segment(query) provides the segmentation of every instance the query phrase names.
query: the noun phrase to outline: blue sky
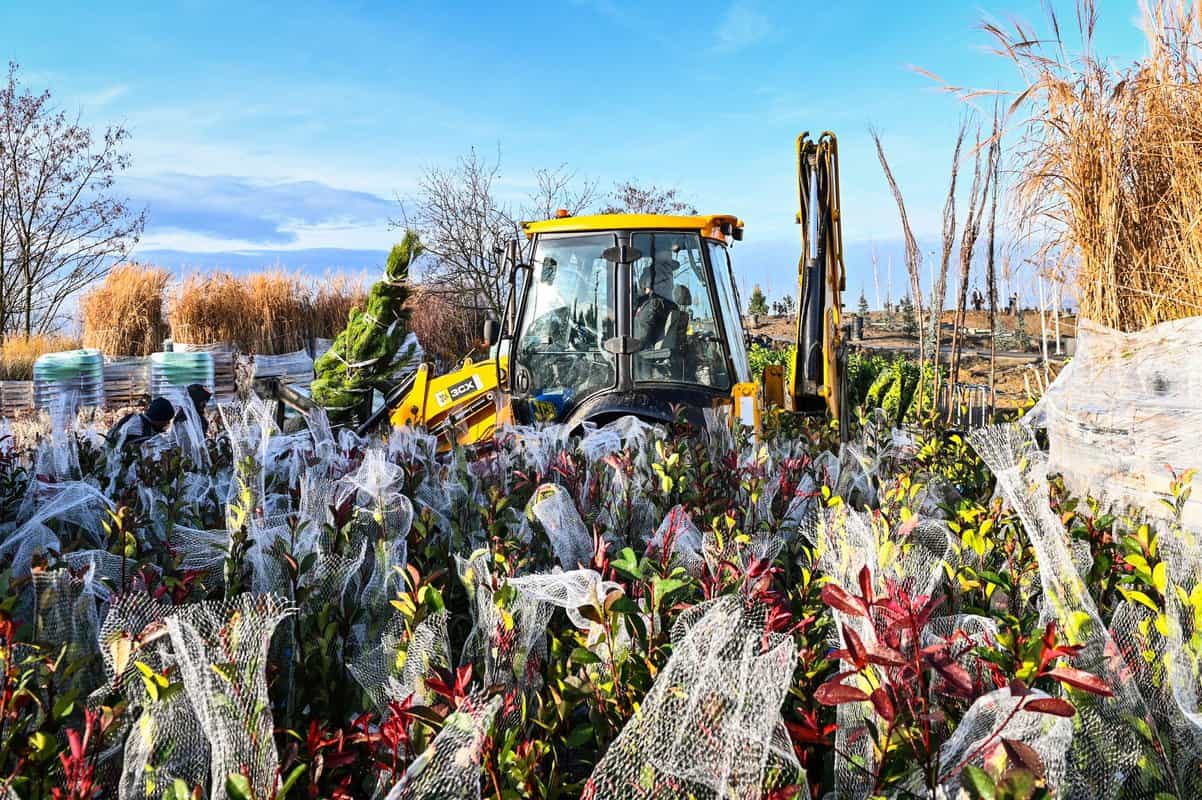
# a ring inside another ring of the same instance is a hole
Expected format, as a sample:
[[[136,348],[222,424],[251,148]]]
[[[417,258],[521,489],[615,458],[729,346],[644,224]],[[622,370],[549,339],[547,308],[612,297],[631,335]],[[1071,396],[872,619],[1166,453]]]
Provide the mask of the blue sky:
[[[917,65],[962,86],[1012,89],[1020,84],[1012,66],[990,53],[980,20],[1020,18],[1047,30],[1037,1],[997,0],[986,6],[947,2],[813,4],[762,0],[651,3],[622,0],[562,0],[556,3],[317,2],[44,3],[4,0],[0,4],[0,56],[20,62],[28,85],[52,90],[62,105],[92,124],[120,121],[132,131],[133,166],[120,188],[150,212],[141,255],[179,264],[243,267],[270,262],[308,271],[373,265],[398,234],[387,223],[424,168],[449,165],[472,146],[502,159],[501,191],[516,202],[532,189],[534,169],[565,164],[605,188],[624,178],[675,186],[701,209],[737,213],[747,222],[747,239],[736,258],[746,283],[761,282],[773,297],[792,288],[797,255],[792,145],[798,131],[833,129],[841,138],[845,229],[853,297],[864,284],[872,298],[867,242],[876,241],[886,262],[901,235],[896,212],[871,146],[869,127],[880,129],[920,239],[935,240],[956,124],[966,106],[908,67]],[[1098,50],[1129,61],[1143,50],[1135,3],[1108,2],[1101,10]],[[895,297],[903,280],[899,254],[895,257]],[[1072,4],[1060,4],[1064,20],[1071,20]]]

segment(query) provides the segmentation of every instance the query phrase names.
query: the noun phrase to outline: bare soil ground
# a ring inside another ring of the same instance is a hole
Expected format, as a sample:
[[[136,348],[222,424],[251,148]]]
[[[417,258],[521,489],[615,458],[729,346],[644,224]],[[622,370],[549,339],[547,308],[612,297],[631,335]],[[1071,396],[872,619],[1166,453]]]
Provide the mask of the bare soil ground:
[[[999,338],[996,359],[996,384],[999,407],[1014,407],[1022,404],[1032,395],[1037,397],[1046,383],[1055,377],[1066,361],[1076,334],[1076,317],[1063,314],[1060,319],[1061,355],[1056,353],[1054,321],[1048,316],[1048,365],[1042,364],[1040,319],[1038,311],[1028,310],[1021,313],[1029,343],[1025,349],[1019,346],[1019,315],[998,314]],[[960,382],[989,385],[990,344],[988,312],[966,311],[964,326],[965,331]],[[863,338],[852,345],[866,352],[918,354],[917,336],[906,334],[902,329],[899,314],[889,318],[882,312],[871,312],[866,320]],[[752,336],[765,336],[783,344],[794,341],[796,317],[760,317],[758,326],[753,318],[745,321]],[[946,311],[941,318],[943,363],[947,363],[953,331],[954,312]]]

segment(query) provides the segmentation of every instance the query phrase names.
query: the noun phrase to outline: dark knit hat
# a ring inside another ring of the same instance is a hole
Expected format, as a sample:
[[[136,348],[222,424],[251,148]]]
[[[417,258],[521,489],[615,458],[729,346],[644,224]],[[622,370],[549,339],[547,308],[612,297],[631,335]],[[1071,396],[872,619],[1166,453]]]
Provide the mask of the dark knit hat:
[[[202,406],[208,402],[212,395],[210,391],[204,385],[195,383],[187,386],[186,392],[195,405]]]
[[[148,420],[157,425],[165,425],[171,421],[175,415],[175,410],[170,401],[163,397],[159,397],[152,400],[144,413]]]

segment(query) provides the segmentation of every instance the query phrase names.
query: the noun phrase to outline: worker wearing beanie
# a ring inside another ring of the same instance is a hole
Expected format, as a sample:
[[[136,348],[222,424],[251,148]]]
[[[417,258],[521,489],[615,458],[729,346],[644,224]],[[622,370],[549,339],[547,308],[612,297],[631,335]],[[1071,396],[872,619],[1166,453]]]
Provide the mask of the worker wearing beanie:
[[[153,399],[143,412],[131,412],[115,424],[106,437],[107,445],[123,447],[131,445],[139,445],[149,439],[165,431],[175,416],[175,408],[167,398],[159,397]]]

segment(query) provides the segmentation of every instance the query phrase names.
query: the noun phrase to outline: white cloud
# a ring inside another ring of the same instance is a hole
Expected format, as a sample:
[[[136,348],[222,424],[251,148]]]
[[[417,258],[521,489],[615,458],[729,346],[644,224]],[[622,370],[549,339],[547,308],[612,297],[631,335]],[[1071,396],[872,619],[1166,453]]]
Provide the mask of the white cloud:
[[[206,251],[269,247],[287,249],[322,247],[378,248],[390,242],[389,219],[398,211],[394,201],[371,193],[340,188],[317,181],[270,181],[225,175],[209,176],[162,172],[152,176],[126,176],[119,189],[129,195],[133,205],[147,207],[147,226],[143,247]]]
[[[768,18],[745,3],[737,2],[728,9],[716,33],[716,49],[723,52],[733,52],[751,46],[766,38],[772,30]]]
[[[108,105],[114,101],[125,95],[129,92],[129,87],[124,84],[116,84],[91,93],[85,94],[79,98],[80,104],[86,108],[100,108]]]

